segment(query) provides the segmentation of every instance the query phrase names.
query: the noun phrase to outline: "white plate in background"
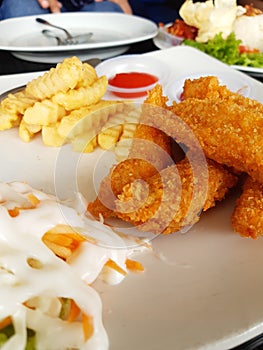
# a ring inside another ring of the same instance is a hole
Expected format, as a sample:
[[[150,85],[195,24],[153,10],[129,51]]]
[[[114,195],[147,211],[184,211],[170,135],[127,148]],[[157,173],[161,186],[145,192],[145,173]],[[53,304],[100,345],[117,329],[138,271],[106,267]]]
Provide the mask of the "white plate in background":
[[[13,18],[0,21],[0,50],[6,50],[11,52],[15,57],[32,62],[53,63],[57,63],[67,57],[74,55],[78,56],[82,60],[89,59],[94,57],[103,59],[122,54],[128,50],[130,44],[150,39],[154,37],[158,31],[156,24],[149,20],[136,16],[119,13],[99,12],[101,13],[75,12],[70,13],[50,14],[38,16],[29,16]],[[73,35],[92,32],[93,34],[89,41],[85,43],[73,45],[64,45],[58,46],[55,39],[46,37],[41,33],[43,29],[48,29],[53,31],[63,38],[64,32],[35,21],[37,17],[47,20],[51,23],[68,29]]]
[[[64,51],[56,52],[21,52],[23,51],[12,52],[13,56],[17,57],[17,58],[32,62],[47,63],[58,63],[66,58],[74,55],[78,57],[82,61],[95,58],[104,59],[109,58],[120,55],[126,52],[129,48],[129,46],[113,46],[113,47],[98,49],[83,50],[75,51],[70,51],[62,52]]]
[[[93,13],[83,12],[71,13],[50,14],[38,16],[30,16],[7,19],[0,22],[0,49],[11,51],[45,52],[81,50],[86,49],[96,49],[115,46],[127,45],[152,38],[157,34],[158,30],[156,24],[149,20],[136,16],[118,13],[99,12]],[[41,32],[43,29],[56,30],[46,25],[36,22],[36,17],[40,17],[56,25],[66,28],[73,34],[87,33],[92,32],[93,34],[89,42],[75,45],[67,45],[57,46],[55,41],[44,36]]]

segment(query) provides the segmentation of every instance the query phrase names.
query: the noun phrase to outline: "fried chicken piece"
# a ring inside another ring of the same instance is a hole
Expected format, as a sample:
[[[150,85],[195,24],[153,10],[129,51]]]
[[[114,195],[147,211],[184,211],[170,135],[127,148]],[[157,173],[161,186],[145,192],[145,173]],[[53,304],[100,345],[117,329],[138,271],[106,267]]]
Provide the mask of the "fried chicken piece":
[[[121,193],[124,186],[131,183],[135,180],[141,179],[146,180],[162,169],[173,163],[172,154],[175,148],[173,140],[163,132],[157,128],[150,126],[146,123],[142,123],[137,125],[129,152],[128,159],[123,161],[112,167],[109,174],[101,182],[98,195],[94,201],[89,203],[87,209],[93,216],[98,217],[101,215],[105,218],[115,217],[115,198]],[[169,99],[160,93],[162,88],[159,86],[156,90],[155,96],[152,94],[146,98],[145,103],[149,103],[154,109],[154,103],[158,104],[164,107]]]
[[[206,156],[216,161],[221,164],[224,164],[237,170],[242,172],[246,172],[259,182],[263,183],[263,111],[261,103],[257,103],[254,108],[246,108],[244,105],[235,103],[229,99],[210,99],[200,100],[192,98],[179,104],[175,104],[172,108],[173,113],[183,119],[195,134]]]
[[[87,209],[94,216],[98,218],[100,214],[105,218],[115,217],[115,199],[121,192],[124,186],[138,179],[144,180],[152,176],[157,172],[169,165],[173,162],[171,157],[172,149],[172,144],[170,138],[155,128],[144,125],[138,125],[134,137],[129,155],[129,158],[112,167],[109,174],[101,182],[98,195],[94,201],[89,203]]]
[[[207,160],[205,164],[197,158],[194,165],[191,161],[191,164],[186,157],[176,165],[173,165],[156,174],[146,182],[142,181],[137,181],[126,185],[116,201],[117,216],[120,218],[133,224],[141,231],[150,231],[156,233],[169,234],[189,227],[196,223],[199,219],[201,211],[205,211],[214,206],[216,202],[222,200],[225,196],[229,188],[233,187],[237,181],[237,177],[231,174],[228,170],[211,160]]]
[[[213,76],[208,76],[204,77],[199,77],[201,78],[190,80],[192,79],[186,79],[184,82],[182,97],[182,100],[189,98],[205,99],[206,98],[221,98],[228,97],[232,94],[231,93],[225,86],[219,84],[219,81],[217,77]]]
[[[234,92],[230,91],[225,85],[221,85],[217,77],[212,76],[199,77],[201,78],[190,80],[192,79],[186,79],[184,83],[183,91],[182,95],[183,99],[192,98],[203,99],[207,98],[222,99],[229,99],[233,103],[242,104],[244,107],[253,109],[254,108],[258,108],[263,112],[263,106],[258,103],[257,101],[246,98],[241,95],[242,91],[247,88],[247,85],[242,86],[238,91]]]
[[[263,185],[255,181],[250,177],[248,177],[245,182],[243,186],[243,191],[241,195],[237,201],[234,211],[232,215],[232,224],[234,231],[245,237],[250,237],[255,239],[263,235]]]
[[[177,142],[182,142],[189,148],[193,150],[199,146],[204,152],[206,157],[214,160],[219,163],[233,168],[238,171],[247,173],[257,181],[263,184],[263,105],[256,101],[251,100],[240,95],[232,93],[229,98],[207,98],[203,99],[189,98],[179,103],[175,103],[167,109],[167,113],[146,113],[144,117],[146,122],[159,128],[169,135],[175,138]]]
[[[115,201],[117,197],[121,192],[124,186],[131,183],[137,179],[142,179],[144,180],[150,177],[156,173],[156,168],[148,164],[145,160],[139,159],[134,159],[130,158],[132,159],[127,159],[112,167],[109,174],[103,179],[100,185],[99,191],[98,195],[94,201],[89,203],[87,209],[93,216],[98,217],[101,215],[105,218],[115,217]]]

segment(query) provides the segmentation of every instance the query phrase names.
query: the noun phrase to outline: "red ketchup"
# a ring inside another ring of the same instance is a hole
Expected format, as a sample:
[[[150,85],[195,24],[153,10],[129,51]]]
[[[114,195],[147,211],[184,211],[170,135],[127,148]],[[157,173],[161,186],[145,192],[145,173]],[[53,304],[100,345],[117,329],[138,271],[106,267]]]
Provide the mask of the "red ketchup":
[[[125,73],[118,73],[114,76],[108,80],[109,85],[118,88],[133,89],[146,87],[151,85],[157,82],[158,78],[155,76],[148,73],[138,72],[129,72]],[[132,98],[137,97],[141,97],[146,95],[148,91],[132,92],[119,92],[113,91],[111,92],[117,96],[125,98],[132,97]]]

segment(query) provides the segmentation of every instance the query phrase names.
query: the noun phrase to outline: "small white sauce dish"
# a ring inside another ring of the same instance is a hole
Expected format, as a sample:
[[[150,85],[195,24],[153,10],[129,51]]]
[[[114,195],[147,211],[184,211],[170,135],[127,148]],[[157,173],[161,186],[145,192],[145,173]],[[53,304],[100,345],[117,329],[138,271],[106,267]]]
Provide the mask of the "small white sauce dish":
[[[98,76],[105,75],[108,79],[109,82],[108,87],[108,92],[120,97],[127,98],[133,98],[142,97],[147,95],[147,91],[151,90],[157,83],[162,85],[166,84],[168,77],[169,73],[165,66],[163,62],[153,57],[146,55],[141,55],[137,54],[135,55],[126,55],[120,56],[106,60],[99,64],[96,69]],[[148,85],[144,85],[140,87],[119,87],[110,84],[110,80],[118,74],[123,74],[121,73],[126,73],[127,79],[129,79],[129,73],[144,73],[148,75],[156,77],[156,81]]]

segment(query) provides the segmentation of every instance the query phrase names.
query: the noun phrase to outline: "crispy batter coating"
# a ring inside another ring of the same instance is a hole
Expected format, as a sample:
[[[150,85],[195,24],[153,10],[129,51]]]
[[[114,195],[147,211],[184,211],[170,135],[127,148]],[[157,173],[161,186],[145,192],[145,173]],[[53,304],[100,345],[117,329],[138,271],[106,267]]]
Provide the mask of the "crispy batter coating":
[[[188,98],[195,98],[199,99],[210,98],[220,98],[229,97],[232,93],[224,86],[220,85],[217,77],[213,76],[207,76],[205,77],[199,77],[201,78],[190,80],[192,79],[186,79],[184,83],[182,97],[183,101],[184,100]]]
[[[112,168],[109,174],[101,183],[98,195],[94,201],[89,203],[87,209],[93,216],[98,217],[101,215],[105,218],[114,217],[116,214],[115,200],[122,190],[124,186],[136,180],[140,179],[145,180],[152,176],[157,172],[173,163],[172,154],[172,141],[170,137],[160,130],[156,128],[143,124],[138,124],[133,135],[133,138],[127,159],[121,162]],[[164,104],[168,99],[160,97]]]
[[[125,186],[121,194],[116,202],[117,216],[122,219],[136,225],[139,230],[157,233],[169,234],[183,229],[193,225],[198,221],[202,210],[207,210],[224,198],[229,188],[233,187],[237,183],[237,178],[228,171],[228,170],[211,160],[207,160],[207,169],[202,163],[198,162],[195,165],[196,168],[194,173],[193,166],[186,158],[175,165],[168,167],[150,178],[147,182],[139,181],[134,182]]]
[[[208,158],[212,159],[221,164],[232,167],[238,171],[247,173],[256,180],[263,183],[263,105],[256,101],[244,97],[238,94],[231,93],[228,98],[207,98],[203,99],[189,98],[179,103],[174,103],[172,107],[167,107],[171,113],[153,113],[149,118],[146,113],[147,123],[151,123],[155,126],[160,128],[179,142],[188,143],[188,146],[195,147],[191,138],[191,133],[193,132],[205,154]]]
[[[228,99],[229,103],[233,103],[240,104],[245,108],[252,109],[250,110],[256,109],[263,113],[263,106],[257,101],[246,98],[242,95],[242,91],[247,88],[247,85],[242,86],[238,91],[234,92],[230,91],[225,85],[221,85],[217,77],[213,76],[205,76],[207,77],[202,77],[193,80],[189,79],[185,79],[183,90],[183,99],[191,98],[204,99],[208,98],[211,99]]]
[[[263,184],[263,111],[262,106],[257,102],[255,108],[250,109],[241,104],[233,103],[233,101],[224,99],[208,99],[200,100],[192,98],[172,107],[172,111],[186,122],[198,139],[203,150],[207,157],[213,159],[217,162],[247,173]]]
[[[145,180],[151,176],[156,173],[156,169],[148,164],[145,160],[139,159],[127,159],[112,167],[109,174],[101,182],[99,191],[98,195],[94,201],[88,204],[88,210],[93,216],[98,217],[101,215],[105,218],[113,217],[116,216],[116,212],[115,201],[118,195],[121,193],[124,186],[133,182],[134,180],[139,179]]]
[[[243,191],[240,197],[237,201],[234,211],[232,215],[232,224],[234,231],[245,237],[250,237],[255,239],[263,235],[263,185],[255,181],[250,177],[248,177],[245,182],[243,186]]]

